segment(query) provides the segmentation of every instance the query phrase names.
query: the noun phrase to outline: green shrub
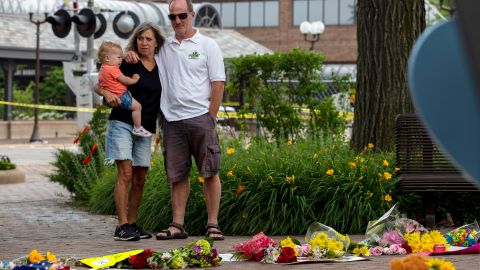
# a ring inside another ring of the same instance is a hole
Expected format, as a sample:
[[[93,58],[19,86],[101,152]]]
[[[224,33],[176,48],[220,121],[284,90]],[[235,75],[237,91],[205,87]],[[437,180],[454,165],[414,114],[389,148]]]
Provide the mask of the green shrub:
[[[101,105],[95,112],[91,121],[89,122],[90,130],[82,135],[79,140],[79,147],[78,151],[74,151],[59,149],[55,152],[56,160],[51,164],[55,167],[55,171],[49,175],[49,179],[62,185],[73,195],[76,203],[85,204],[89,202],[90,198],[90,190],[95,181],[103,177],[104,165],[104,135],[106,128],[107,117],[110,111]],[[83,161],[89,154],[95,144],[97,144],[97,148],[93,153],[90,163],[84,164]]]
[[[305,134],[318,137],[328,134],[343,132],[345,125],[330,97],[324,97],[327,86],[322,80],[321,70],[324,56],[314,52],[294,49],[289,52],[277,52],[272,54],[256,55],[247,55],[232,59],[228,62],[230,78],[226,88],[229,94],[238,95],[242,94],[245,102],[244,106],[240,109],[240,114],[254,113],[258,122],[278,141],[289,138],[296,138]],[[335,87],[341,91],[348,88],[346,80],[338,79]]]
[[[392,202],[385,201],[385,195],[390,194],[396,201],[396,195],[392,194],[395,181],[393,163],[393,153],[375,153],[368,151],[358,154],[350,150],[347,143],[341,141],[309,139],[299,140],[293,143],[272,144],[261,138],[255,138],[248,142],[249,148],[242,148],[245,138],[223,142],[222,167],[220,174],[222,182],[222,195],[219,221],[225,233],[231,235],[250,235],[263,231],[269,235],[288,234],[304,234],[309,224],[314,221],[322,222],[342,232],[363,232],[368,221],[377,218],[392,206]],[[138,221],[147,228],[156,231],[166,228],[171,220],[170,190],[163,167],[163,156],[157,152],[152,159],[152,166],[148,175],[142,203],[139,212]],[[193,170],[191,176],[191,191],[186,210],[185,220],[187,229],[190,234],[197,235],[203,234],[207,215],[203,195],[202,184],[198,179],[198,172]],[[112,195],[115,181],[110,177],[97,183],[92,190],[91,202],[92,210],[110,214],[114,209]],[[393,175],[391,179],[385,180],[385,172]],[[234,154],[226,154],[228,148],[234,149]],[[326,173],[330,169],[334,169],[333,176]],[[389,166],[383,166],[383,160],[388,160]]]
[[[9,160],[5,160],[1,159],[0,162],[0,170],[11,170],[16,168],[16,165],[15,164],[10,162]]]

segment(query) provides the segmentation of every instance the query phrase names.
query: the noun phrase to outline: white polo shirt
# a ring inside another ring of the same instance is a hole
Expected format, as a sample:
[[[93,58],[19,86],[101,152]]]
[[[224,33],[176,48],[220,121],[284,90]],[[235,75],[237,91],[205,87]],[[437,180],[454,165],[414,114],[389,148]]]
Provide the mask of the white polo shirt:
[[[225,71],[222,52],[216,42],[212,39],[199,33],[198,28],[194,36],[179,43],[174,37],[168,38],[156,57],[162,88],[160,107],[167,121],[175,121],[189,119],[209,112],[210,99],[212,90],[211,86],[211,82],[216,81],[225,81]]]

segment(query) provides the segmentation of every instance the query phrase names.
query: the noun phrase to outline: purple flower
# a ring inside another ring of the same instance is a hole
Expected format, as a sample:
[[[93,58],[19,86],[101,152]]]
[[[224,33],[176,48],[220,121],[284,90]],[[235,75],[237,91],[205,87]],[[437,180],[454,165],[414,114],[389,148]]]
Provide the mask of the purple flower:
[[[379,256],[383,254],[382,249],[383,248],[379,246],[375,246],[377,247],[370,248],[370,255],[373,256]]]

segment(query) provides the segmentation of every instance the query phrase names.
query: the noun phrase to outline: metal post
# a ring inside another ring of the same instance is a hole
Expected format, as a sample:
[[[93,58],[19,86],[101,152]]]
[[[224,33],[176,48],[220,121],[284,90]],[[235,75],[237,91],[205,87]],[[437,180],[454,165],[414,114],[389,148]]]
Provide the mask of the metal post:
[[[40,59],[39,55],[40,45],[40,25],[46,22],[46,19],[48,14],[44,12],[45,19],[41,20],[37,19],[38,20],[33,20],[33,14],[32,12],[28,14],[30,21],[36,25],[36,53],[35,76],[34,100],[36,106],[39,104],[39,94],[40,72]],[[42,141],[40,137],[39,129],[38,116],[38,108],[34,108],[34,125],[32,134],[29,142],[40,142]]]

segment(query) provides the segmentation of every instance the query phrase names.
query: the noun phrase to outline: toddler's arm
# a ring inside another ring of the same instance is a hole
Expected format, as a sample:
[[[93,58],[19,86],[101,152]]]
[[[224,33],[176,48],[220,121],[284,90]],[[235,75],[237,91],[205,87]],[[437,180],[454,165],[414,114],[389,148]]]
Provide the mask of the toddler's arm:
[[[125,85],[131,85],[137,83],[140,77],[138,74],[134,74],[131,78],[127,76],[123,75],[120,76],[116,78],[118,81]]]

